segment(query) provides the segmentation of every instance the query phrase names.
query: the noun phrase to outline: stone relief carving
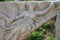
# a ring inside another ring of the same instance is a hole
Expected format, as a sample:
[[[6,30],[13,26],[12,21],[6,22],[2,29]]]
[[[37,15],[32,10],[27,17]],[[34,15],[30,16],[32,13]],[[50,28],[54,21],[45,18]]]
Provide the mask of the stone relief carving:
[[[58,14],[59,14],[60,8],[59,10],[60,6],[59,8],[60,4],[58,1],[58,3],[56,2],[1,2],[0,5],[0,40],[24,40],[26,37],[27,39],[27,37],[30,33],[34,31],[38,28],[44,23]],[[58,35],[58,31],[57,27],[59,27],[58,22],[56,22],[56,25],[58,25],[56,28],[57,34],[56,32],[56,38],[60,37],[58,36],[57,35]],[[59,20],[58,16],[57,19]],[[58,7],[58,5],[59,5],[59,6]]]

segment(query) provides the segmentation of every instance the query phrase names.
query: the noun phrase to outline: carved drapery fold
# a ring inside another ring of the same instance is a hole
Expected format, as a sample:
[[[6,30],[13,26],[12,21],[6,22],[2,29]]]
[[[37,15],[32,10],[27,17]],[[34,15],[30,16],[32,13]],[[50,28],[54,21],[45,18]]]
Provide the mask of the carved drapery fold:
[[[58,6],[55,6],[59,4],[56,4],[55,2],[11,2],[10,4],[9,2],[4,2],[4,3],[2,2],[0,3],[0,27],[1,29],[0,30],[2,31],[0,32],[1,34],[0,34],[1,36],[0,36],[1,40],[22,40],[26,38],[28,34],[29,34],[38,28],[39,28],[39,26],[41,26],[45,22],[53,17],[57,14],[55,13],[58,8]],[[1,33],[1,32],[3,32]],[[3,33],[3,34],[2,34]]]

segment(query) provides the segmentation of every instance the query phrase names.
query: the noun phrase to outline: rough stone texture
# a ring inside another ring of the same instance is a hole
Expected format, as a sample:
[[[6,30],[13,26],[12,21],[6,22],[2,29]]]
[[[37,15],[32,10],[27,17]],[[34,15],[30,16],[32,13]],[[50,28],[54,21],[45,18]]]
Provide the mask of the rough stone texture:
[[[27,37],[30,33],[34,31],[38,28],[44,23],[52,18],[58,14],[59,14],[60,8],[59,10],[60,6],[57,5],[60,5],[60,3],[54,2],[0,2],[0,40],[24,40],[26,37],[27,39]],[[56,28],[56,32],[57,30],[56,37],[56,38],[60,37],[60,36],[57,35],[59,35],[58,32],[59,30],[60,32],[60,30],[57,29],[57,27],[59,28],[59,25],[58,23],[60,23],[58,20],[56,23],[56,26],[57,24],[58,26],[57,25]],[[58,15],[57,19],[60,20],[59,15]]]

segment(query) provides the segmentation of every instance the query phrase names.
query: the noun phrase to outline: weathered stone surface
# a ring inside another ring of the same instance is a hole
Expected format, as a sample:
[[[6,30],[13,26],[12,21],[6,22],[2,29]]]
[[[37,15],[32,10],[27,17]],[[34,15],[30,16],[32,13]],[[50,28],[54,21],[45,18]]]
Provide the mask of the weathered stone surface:
[[[0,33],[1,37],[0,35],[0,40],[23,40],[28,37],[26,36],[28,35],[32,32],[36,30],[38,28],[44,23],[55,16],[55,14],[56,16],[58,12],[57,11],[57,10],[59,11],[60,9],[59,10],[58,9],[59,8],[60,8],[60,7],[58,6],[60,3],[59,4],[55,2],[10,2],[12,3],[6,2],[1,2],[0,5]],[[57,21],[56,24],[58,23]],[[58,19],[59,21],[59,18]],[[57,32],[58,34],[58,31]],[[58,36],[57,35],[57,37],[58,37]]]

